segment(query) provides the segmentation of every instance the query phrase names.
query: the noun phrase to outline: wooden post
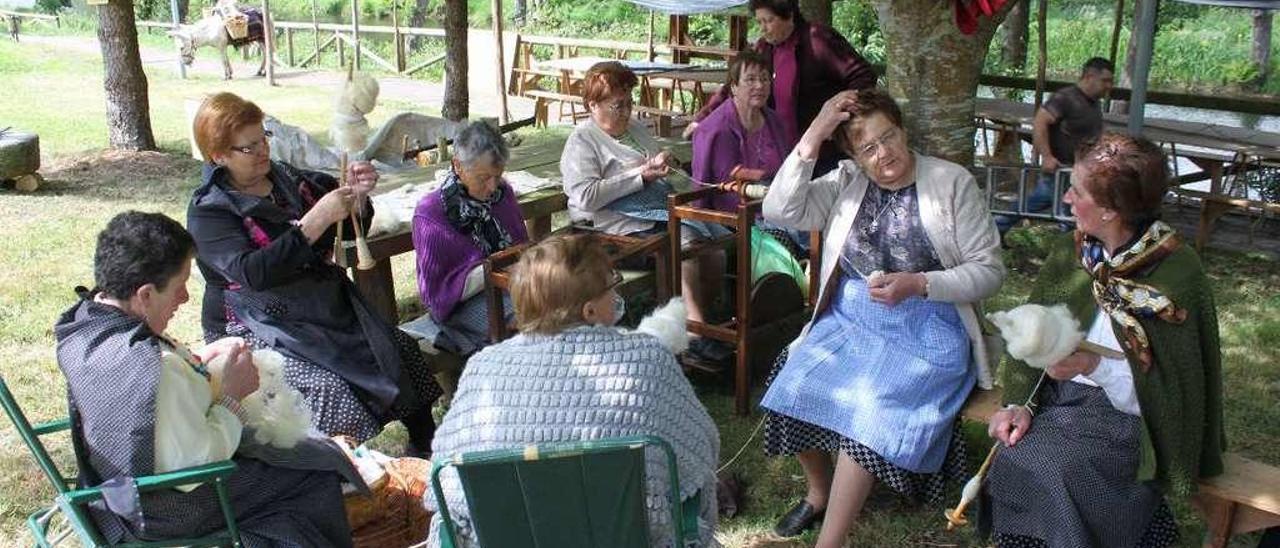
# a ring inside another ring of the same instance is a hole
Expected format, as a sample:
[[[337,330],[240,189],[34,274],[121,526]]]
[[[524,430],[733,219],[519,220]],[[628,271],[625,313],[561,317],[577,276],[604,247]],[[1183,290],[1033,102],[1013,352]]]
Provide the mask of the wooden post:
[[[313,44],[314,54],[314,61],[316,66],[321,66],[321,50],[319,34],[320,34],[320,30],[318,22],[316,0],[311,0],[311,15],[313,26],[313,35],[314,39]]]
[[[1115,12],[1108,59],[1111,61],[1113,67],[1116,67],[1116,59],[1118,52],[1118,43],[1124,15],[1124,0],[1117,0],[1117,3]],[[1102,109],[1104,113],[1110,111],[1111,98],[1109,94]]]
[[[353,62],[356,70],[361,70],[361,50],[359,24],[359,0],[351,0],[352,12],[352,23],[351,23],[353,38]]]
[[[269,0],[262,0],[263,29],[264,39],[263,49],[265,73],[266,81],[268,86],[275,86],[274,62],[275,44],[273,16],[272,18],[270,7]]]
[[[180,24],[178,5],[177,0],[170,0],[170,6],[173,26],[176,30]],[[178,73],[181,79],[186,79],[186,73],[185,66],[179,56],[179,58],[177,63]],[[15,34],[15,41],[16,39],[16,32]]]
[[[403,74],[405,69],[405,52],[403,46],[402,36],[398,20],[398,1],[392,1],[392,8],[393,38],[393,48],[397,73]]]
[[[649,18],[647,49],[647,61],[653,62],[655,58],[655,47],[654,43],[655,29],[655,23],[656,15],[654,10],[650,9]]]
[[[295,58],[295,52],[294,47],[293,32],[292,28],[286,28],[284,31],[285,35],[287,52],[287,64],[292,67],[296,65]]]
[[[337,48],[339,67],[345,67],[347,63],[346,56],[345,40],[339,36],[335,41]]]
[[[497,88],[500,101],[500,122],[504,124],[508,123],[510,117],[507,98],[505,80],[505,73],[502,11],[502,0],[492,0],[493,20],[493,30],[496,44],[497,62]]]

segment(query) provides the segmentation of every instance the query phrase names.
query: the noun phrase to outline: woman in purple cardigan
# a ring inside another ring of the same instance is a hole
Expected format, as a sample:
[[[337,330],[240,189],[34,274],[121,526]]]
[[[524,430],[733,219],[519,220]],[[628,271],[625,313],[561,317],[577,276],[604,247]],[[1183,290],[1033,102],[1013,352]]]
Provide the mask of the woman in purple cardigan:
[[[726,88],[730,90],[730,100],[725,101],[703,120],[693,138],[692,176],[698,182],[713,184],[728,181],[733,170],[738,166],[763,171],[763,182],[771,179],[795,144],[796,137],[773,109],[767,106],[772,93],[771,61],[759,53],[752,51],[740,52],[729,66]],[[708,207],[725,211],[734,211],[739,201],[738,195],[722,194],[714,197]]]
[[[754,15],[762,35],[753,48],[770,60],[773,72],[772,96],[769,103],[792,134],[799,136],[809,127],[826,101],[841,91],[875,87],[877,77],[870,63],[858,54],[843,36],[828,26],[806,21],[801,17],[797,0],[750,0],[747,7]],[[694,116],[694,120],[685,131],[686,138],[719,107],[730,99],[729,86],[725,86]],[[830,170],[845,155],[831,142],[827,142],[821,150],[815,177]]]
[[[482,293],[484,285],[482,261],[491,254],[527,241],[528,237],[513,189],[501,177],[510,154],[500,134],[484,122],[474,122],[461,130],[454,139],[454,155],[450,171],[442,187],[422,198],[415,211],[412,236],[416,253],[418,285],[422,302],[441,332],[434,341],[435,347],[467,357],[488,343],[488,319],[486,305]],[[508,305],[506,315],[512,314]]]

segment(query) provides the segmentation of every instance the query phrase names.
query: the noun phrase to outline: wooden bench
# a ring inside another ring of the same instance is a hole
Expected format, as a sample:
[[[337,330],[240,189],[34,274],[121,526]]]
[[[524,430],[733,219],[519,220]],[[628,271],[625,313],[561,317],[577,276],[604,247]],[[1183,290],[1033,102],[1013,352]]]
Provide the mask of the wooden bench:
[[[1224,548],[1231,537],[1280,525],[1280,468],[1251,460],[1234,453],[1227,453],[1223,455],[1224,473],[1215,477],[1200,480],[1198,492],[1193,498],[1193,503],[1204,517],[1209,534],[1205,542],[1205,547]],[[996,388],[992,390],[975,389],[961,411],[962,417],[968,420],[985,423],[993,413],[1001,408],[1002,389]]]
[[[1202,251],[1210,238],[1216,221],[1226,214],[1232,211],[1241,211],[1248,214],[1267,214],[1280,215],[1280,204],[1227,196],[1189,189],[1176,187],[1171,190],[1180,197],[1187,197],[1200,199],[1200,212],[1195,244],[1197,251]]]

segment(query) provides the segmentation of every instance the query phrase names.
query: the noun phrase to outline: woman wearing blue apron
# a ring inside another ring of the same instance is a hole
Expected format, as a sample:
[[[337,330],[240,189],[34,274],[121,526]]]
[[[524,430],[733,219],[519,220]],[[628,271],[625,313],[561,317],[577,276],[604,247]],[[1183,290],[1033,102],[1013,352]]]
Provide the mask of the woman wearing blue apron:
[[[964,476],[964,441],[957,433],[956,417],[975,384],[990,389],[987,349],[980,332],[977,311],[980,301],[997,293],[1004,275],[997,231],[972,175],[962,166],[909,151],[900,108],[886,92],[877,89],[843,93],[829,100],[781,168],[764,203],[764,217],[771,222],[798,230],[823,230],[824,244],[821,266],[822,287],[813,321],[778,359],[762,404],[766,411],[765,444],[769,455],[797,455],[805,472],[808,492],[776,525],[777,534],[791,537],[822,520],[817,547],[842,545],[874,482],[879,480],[900,493],[932,503],[939,500],[946,479]],[[836,169],[816,179],[811,179],[820,143],[833,136],[848,156]]]

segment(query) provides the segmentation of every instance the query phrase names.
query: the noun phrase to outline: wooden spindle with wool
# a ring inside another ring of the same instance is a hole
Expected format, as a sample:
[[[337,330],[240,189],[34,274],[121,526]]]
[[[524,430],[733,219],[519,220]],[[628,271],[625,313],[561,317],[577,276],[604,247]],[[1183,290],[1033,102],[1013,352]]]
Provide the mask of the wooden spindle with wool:
[[[333,248],[333,258],[335,265],[344,269],[348,267],[345,248],[343,238],[343,222],[338,222],[335,228],[335,240]],[[340,155],[340,166],[339,187],[346,186],[347,170],[347,158],[345,154]]]
[[[367,242],[358,212],[363,209],[363,204],[357,204],[349,212],[349,218],[352,223],[355,236],[357,259],[356,269],[369,270],[375,267],[376,263]],[[340,157],[340,163],[342,167],[341,182],[345,186],[349,183],[347,171],[348,166],[347,153],[343,152]]]

